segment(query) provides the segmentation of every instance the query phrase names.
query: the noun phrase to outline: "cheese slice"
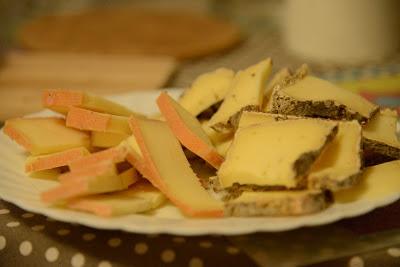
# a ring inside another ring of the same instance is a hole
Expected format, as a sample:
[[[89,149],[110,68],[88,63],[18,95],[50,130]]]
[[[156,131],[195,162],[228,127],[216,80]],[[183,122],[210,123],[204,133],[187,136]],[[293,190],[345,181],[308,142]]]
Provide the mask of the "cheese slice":
[[[198,120],[181,106],[166,93],[161,93],[157,100],[157,104],[161,112],[165,118],[168,125],[174,134],[182,144],[185,147],[206,161],[215,168],[218,169],[224,159],[217,151],[214,147],[211,141]]]
[[[216,145],[216,149],[219,154],[224,157],[226,157],[228,151],[233,141],[233,138],[229,139],[228,139],[221,142]]]
[[[244,192],[237,198],[226,202],[225,207],[225,214],[232,216],[277,216],[300,215],[308,214],[318,212],[328,207],[331,201],[328,195],[321,191],[306,190],[304,191],[279,191],[257,192]]]
[[[66,166],[70,163],[83,157],[91,153],[84,147],[77,147],[79,148],[74,148],[63,151],[50,154],[43,155],[37,156],[30,156],[26,159],[25,164],[25,172],[32,172],[51,169],[59,167]]]
[[[166,195],[185,215],[192,216],[223,216],[222,203],[212,198],[202,186],[189,164],[179,142],[171,130],[165,122],[153,120],[132,117],[130,120],[131,127],[149,170],[150,176],[150,182]]]
[[[378,110],[378,106],[370,102],[359,95],[341,88],[327,81],[311,76],[307,76],[302,79],[299,79],[292,83],[288,81],[288,86],[275,90],[272,95],[272,104],[268,111],[272,113],[276,113],[301,116],[306,116],[327,118],[341,120],[351,120],[355,119],[362,123],[366,123]]]
[[[28,173],[29,177],[37,179],[52,180],[57,180],[59,176],[61,173],[61,169],[59,168],[55,168],[51,169],[48,169],[34,172]]]
[[[236,74],[232,82],[232,86],[221,105],[219,109],[211,118],[209,122],[214,129],[222,132],[227,131],[231,131],[233,127],[237,127],[236,122],[242,110],[257,110],[261,109],[266,81],[272,69],[272,63],[271,59],[266,59]]]
[[[150,171],[144,159],[138,143],[137,142],[135,136],[132,135],[124,141],[128,151],[126,156],[126,160],[136,169],[141,173],[144,178],[151,180],[151,176]]]
[[[106,148],[110,148],[118,145],[127,138],[129,137],[129,135],[124,133],[101,132],[99,132],[93,131],[92,133],[91,131],[91,144],[93,147]]]
[[[92,213],[96,215],[105,217],[126,215],[136,213],[141,213],[149,211],[159,207],[165,202],[166,198],[161,192],[150,184],[143,182],[139,182],[123,191],[97,195],[82,197],[68,201],[66,205],[68,208]]]
[[[180,105],[184,108],[190,113],[194,116],[197,116],[204,111],[215,104],[223,100],[225,96],[229,90],[234,76],[234,72],[232,70],[224,68],[219,68],[214,71],[202,74],[195,79],[190,88],[186,89],[183,94],[178,101]]]
[[[272,93],[274,87],[282,81],[282,80],[291,76],[291,73],[289,69],[287,68],[282,68],[276,73],[274,75],[268,83],[264,93],[263,106],[263,110],[266,111],[266,107],[268,102],[271,97]]]
[[[304,187],[306,182],[305,178],[308,173],[310,168],[325,147],[335,137],[337,130],[337,123],[320,120],[299,119],[297,120],[270,122],[262,124],[241,128],[236,133],[233,142],[227,155],[226,159],[218,171],[218,176],[223,188],[230,187],[235,184],[244,185],[248,184],[252,185],[272,187],[276,186],[289,188]]]
[[[127,154],[127,150],[126,146],[123,145],[125,144],[121,144],[121,145],[100,151],[90,154],[80,158],[77,158],[69,163],[68,165],[71,171],[75,171],[80,169],[84,169],[91,165],[97,164],[97,163],[105,161],[111,161],[115,163],[121,162],[124,161]]]
[[[388,109],[383,109],[370,120],[367,125],[363,126],[363,135],[364,139],[363,141],[364,149],[369,151],[391,157],[391,158],[400,159],[400,142],[397,138],[396,133],[396,123],[398,119],[397,114],[395,111]]]
[[[40,155],[58,152],[77,147],[83,147],[90,148],[90,137],[87,133],[74,129],[69,128],[65,126],[65,120],[61,118],[17,118],[15,119],[7,120],[3,129],[4,133],[6,134],[33,155]]]
[[[372,201],[375,203],[380,200],[386,199],[391,196],[400,196],[400,159],[366,168],[362,177],[360,184],[349,189],[336,192],[334,194],[335,201],[339,203],[346,203],[356,201]]]
[[[125,134],[132,134],[128,124],[128,117],[114,115],[103,113],[96,112],[89,110],[75,107],[71,107],[68,112],[66,118],[66,126],[74,128],[81,130],[116,133]]]
[[[52,110],[59,113],[66,114],[71,106],[79,107],[99,112],[106,113],[123,116],[138,115],[138,114],[123,106],[101,97],[86,93],[82,91],[72,90],[68,90],[56,89],[54,90],[44,90],[42,96],[42,100],[43,106]]]
[[[125,189],[138,180],[137,174],[134,169],[130,169],[119,175],[118,174],[114,163],[110,162],[110,167],[105,169],[102,173],[98,174],[88,173],[87,176],[83,175],[65,180],[62,177],[63,182],[58,186],[45,192],[41,193],[41,200],[47,203],[55,203],[77,197],[102,193],[118,191]]]
[[[361,174],[362,161],[361,136],[361,125],[356,121],[342,121],[338,123],[338,133],[322,153],[313,166],[307,179],[309,188],[320,189],[328,189],[334,191],[352,186],[357,183]],[[239,128],[257,124],[285,120],[292,120],[301,119],[301,117],[292,116],[277,114],[254,112],[244,112],[239,123]],[[311,120],[320,120],[318,119],[308,118]]]

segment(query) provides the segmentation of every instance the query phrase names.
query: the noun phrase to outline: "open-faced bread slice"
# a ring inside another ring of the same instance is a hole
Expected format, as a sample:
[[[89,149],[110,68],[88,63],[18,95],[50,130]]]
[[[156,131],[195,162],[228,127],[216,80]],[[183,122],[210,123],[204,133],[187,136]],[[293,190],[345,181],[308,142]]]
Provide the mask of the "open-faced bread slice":
[[[149,172],[148,180],[162,192],[186,215],[191,216],[214,217],[223,215],[223,207],[221,202],[212,198],[203,187],[191,168],[179,142],[168,125],[164,122],[155,120],[136,118],[134,116],[129,119],[131,127],[144,159]]]
[[[240,128],[236,133],[226,158],[218,171],[218,176],[220,180],[222,187],[227,188],[235,184],[244,185],[250,185],[275,188],[273,187],[297,188],[306,186],[306,177],[315,160],[319,157],[324,148],[332,141],[337,132],[337,123],[321,120],[299,119],[297,120],[289,120],[269,122],[261,124]]]
[[[209,122],[209,125],[218,131],[222,132],[231,131],[236,127],[242,111],[247,110],[252,110],[259,111],[261,108],[264,94],[265,82],[271,71],[272,67],[272,63],[271,59],[266,59],[242,71],[239,71],[235,76],[231,88],[227,94],[219,109],[211,118]]]
[[[396,123],[398,119],[398,115],[394,110],[384,109],[375,115],[363,128],[363,147],[367,152],[371,152],[389,157],[395,159],[400,159],[400,142],[397,138],[396,133]]]
[[[146,212],[155,209],[164,203],[166,199],[164,195],[157,189],[150,184],[142,181],[136,183],[128,189],[122,191],[97,195],[81,197],[69,201],[65,204],[68,208],[92,213],[102,217],[119,216],[129,214]]]
[[[26,159],[25,164],[25,172],[34,172],[51,169],[64,166],[68,166],[72,162],[81,158],[91,153],[84,147],[77,147],[79,148],[74,148],[55,153],[37,156],[30,156]]]
[[[59,113],[66,114],[72,106],[84,108],[89,110],[123,116],[139,115],[126,107],[101,97],[86,93],[82,91],[72,90],[52,89],[54,90],[44,90],[42,96],[42,100],[43,106],[52,110]]]
[[[301,215],[318,212],[328,207],[328,206],[332,201],[330,197],[326,192],[310,190],[306,190],[302,191],[279,191],[257,192],[244,192],[237,198],[230,200],[225,203],[225,214],[232,216],[278,216]]]
[[[178,140],[188,149],[206,161],[212,166],[218,169],[224,159],[215,149],[211,141],[203,129],[199,121],[181,106],[166,93],[161,93],[157,100],[157,104],[167,123]]]
[[[234,72],[232,70],[224,68],[219,68],[214,71],[202,74],[195,79],[190,88],[186,89],[178,101],[180,105],[186,109],[190,113],[194,116],[197,116],[212,106],[222,101],[226,95],[230,88],[234,76]]]
[[[65,120],[61,118],[17,118],[15,119],[7,120],[3,129],[3,132],[33,155],[38,155],[58,152],[77,147],[83,147],[90,148],[90,136],[86,133],[75,129],[69,128],[65,126]]]
[[[361,123],[366,123],[378,110],[378,106],[370,102],[361,96],[350,91],[341,88],[329,82],[313,76],[307,76],[303,77],[295,76],[293,80],[287,79],[282,83],[274,87],[270,103],[267,108],[267,112],[291,115],[327,118],[337,120],[357,120]]]

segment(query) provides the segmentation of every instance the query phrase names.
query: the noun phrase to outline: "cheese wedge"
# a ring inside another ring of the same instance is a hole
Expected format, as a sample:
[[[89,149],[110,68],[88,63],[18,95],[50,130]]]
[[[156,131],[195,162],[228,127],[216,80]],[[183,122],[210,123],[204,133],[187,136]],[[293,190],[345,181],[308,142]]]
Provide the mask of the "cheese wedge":
[[[266,111],[266,107],[269,100],[272,94],[273,88],[283,80],[291,76],[291,73],[289,69],[287,68],[282,68],[276,73],[274,75],[268,83],[264,93],[263,106],[263,110]]]
[[[121,162],[125,160],[127,154],[127,150],[126,146],[124,144],[104,150],[87,155],[83,157],[78,158],[70,162],[68,165],[71,171],[75,171],[80,169],[84,169],[88,166],[99,163],[100,162],[107,161],[111,161],[115,163]]]
[[[363,146],[366,151],[372,152],[386,156],[396,159],[400,159],[400,142],[396,136],[396,123],[398,118],[396,112],[388,109],[384,109],[374,116],[363,128]]]
[[[311,76],[307,76],[302,79],[298,79],[293,82],[289,80],[285,82],[289,85],[276,88],[272,94],[272,103],[267,111],[273,113],[301,116],[319,117],[340,120],[357,120],[361,123],[366,123],[378,110],[378,106],[370,102],[359,95],[341,88],[327,81]]]
[[[307,179],[309,188],[318,189],[327,189],[334,191],[350,187],[357,183],[360,177],[362,165],[361,130],[360,124],[356,121],[343,121],[338,123],[338,133],[322,153],[311,169],[310,173]],[[253,112],[244,112],[239,123],[239,128],[246,127],[252,125],[269,122],[272,123],[276,121],[302,119],[299,117],[276,114]],[[311,118],[309,120],[316,120]]]
[[[150,174],[149,181],[162,192],[186,215],[191,216],[214,217],[223,215],[222,203],[212,198],[202,186],[198,179],[190,167],[179,142],[171,130],[165,122],[153,120],[136,118],[134,116],[130,118],[130,125],[141,150]]]
[[[252,185],[266,187],[274,187],[297,188],[306,186],[306,177],[312,165],[322,152],[326,145],[330,143],[337,133],[337,123],[320,120],[299,119],[297,120],[291,120],[272,122],[241,128],[236,132],[234,139],[226,158],[218,171],[218,176],[220,180],[222,187],[227,188],[235,184],[244,185]]]
[[[163,92],[160,95],[157,100],[157,104],[161,112],[165,118],[168,125],[174,134],[182,144],[185,147],[206,161],[215,168],[218,169],[224,159],[216,150],[198,120],[181,106],[167,94]]]
[[[221,105],[219,109],[210,120],[210,125],[216,130],[221,132],[232,131],[237,125],[240,115],[243,110],[254,110],[258,111],[261,109],[266,81],[272,69],[272,63],[271,59],[267,59],[257,64],[237,73],[232,82],[232,86]]]
[[[76,107],[71,107],[68,112],[66,118],[66,126],[82,130],[102,132],[107,132],[125,134],[132,134],[128,124],[128,118],[123,116],[111,115],[111,114],[95,112],[90,110]]]
[[[61,118],[17,118],[15,119],[7,120],[3,129],[3,132],[33,155],[40,155],[58,152],[77,147],[83,147],[90,148],[90,137],[87,133],[74,129],[69,128],[65,126],[65,120]]]
[[[349,189],[336,192],[334,194],[335,201],[339,203],[346,203],[356,201],[372,201],[375,203],[380,200],[392,196],[400,196],[400,159],[366,168],[361,180],[360,184]]]
[[[88,176],[80,176],[66,180],[62,177],[63,182],[58,186],[45,192],[41,193],[41,200],[47,203],[57,203],[61,201],[77,197],[102,193],[118,191],[125,189],[138,180],[137,175],[134,169],[130,169],[125,172],[118,175],[114,163],[110,162],[109,167],[99,174],[88,173]]]
[[[301,215],[313,213],[321,211],[328,207],[331,202],[331,198],[325,193],[321,191],[306,190],[304,191],[281,191],[259,192],[244,192],[237,198],[226,202],[225,207],[225,214],[229,216],[282,216]]]
[[[92,133],[91,131],[91,144],[93,147],[106,148],[110,148],[118,145],[127,138],[129,137],[129,135],[124,133],[101,132],[99,132],[93,131]]]
[[[43,155],[37,156],[30,156],[26,159],[25,164],[25,172],[32,172],[51,169],[63,166],[67,166],[68,164],[85,156],[91,153],[84,147],[77,147],[79,148],[74,148],[63,151],[50,154]]]
[[[42,94],[42,102],[43,106],[52,110],[59,113],[66,114],[71,106],[79,107],[99,112],[113,114],[113,115],[128,116],[132,115],[137,114],[129,109],[119,104],[113,102],[104,98],[83,92],[84,91],[55,89],[56,90],[44,90]]]
[[[222,101],[229,90],[234,76],[234,72],[232,70],[224,68],[219,68],[214,71],[202,74],[195,79],[190,88],[186,89],[178,101],[181,106],[194,116],[197,116],[201,113],[220,101]]]
[[[96,215],[105,217],[126,215],[128,214],[141,213],[149,211],[159,207],[165,202],[166,198],[160,191],[148,183],[143,182],[139,182],[123,191],[98,195],[82,197],[68,201],[66,205],[68,208],[92,213]]]

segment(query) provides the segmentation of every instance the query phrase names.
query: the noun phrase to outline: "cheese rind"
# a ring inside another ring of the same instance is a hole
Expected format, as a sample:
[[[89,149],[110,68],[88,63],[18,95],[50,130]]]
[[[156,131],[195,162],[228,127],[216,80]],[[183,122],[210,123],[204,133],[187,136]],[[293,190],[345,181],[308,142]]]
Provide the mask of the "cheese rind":
[[[180,105],[184,108],[190,113],[194,116],[197,116],[204,111],[215,104],[223,100],[230,88],[232,80],[234,76],[234,72],[232,70],[224,68],[219,68],[212,72],[205,73],[197,77],[188,90],[187,88],[178,101]]]
[[[375,202],[381,199],[385,199],[390,196],[400,195],[400,181],[399,177],[400,171],[400,159],[366,168],[358,185],[348,189],[339,191],[334,193],[335,200],[339,203],[346,203],[356,201],[371,201]]]
[[[267,59],[242,71],[239,71],[235,76],[232,82],[232,86],[218,110],[209,121],[210,125],[216,130],[222,132],[231,131],[238,125],[234,124],[238,121],[238,118],[243,110],[257,110],[261,109],[263,98],[265,82],[271,71],[272,67],[272,63],[271,59]]]
[[[375,115],[363,128],[363,146],[365,150],[386,156],[396,159],[400,159],[400,142],[397,138],[396,133],[396,123],[398,118],[396,112],[388,109],[384,109]]]
[[[271,105],[267,108],[267,112],[291,115],[328,118],[338,120],[357,120],[361,123],[365,123],[377,112],[379,107],[360,96],[354,93],[338,87],[324,80],[311,76],[307,76],[301,79],[296,78],[295,82],[285,81],[289,84],[286,86],[282,85],[274,89],[272,96]]]
[[[130,117],[130,124],[133,132],[144,158],[150,174],[149,181],[162,192],[186,215],[191,216],[214,217],[223,215],[222,203],[212,198],[202,186],[198,179],[190,167],[181,146],[179,142],[165,122],[153,120]]]
[[[260,192],[244,192],[237,198],[226,202],[225,207],[225,214],[232,216],[279,216],[302,215],[318,212],[328,207],[331,202],[330,198],[326,193],[319,191],[305,190],[307,191],[282,191]]]
[[[77,147],[79,148],[74,148],[55,153],[38,156],[30,156],[26,159],[25,164],[25,172],[32,172],[51,169],[63,166],[67,166],[70,163],[91,153],[86,148],[82,147]]]
[[[66,118],[66,126],[74,128],[81,130],[92,131],[105,132],[125,134],[131,134],[131,132],[128,123],[128,117],[119,116],[103,113],[96,112],[89,110],[81,108],[75,107],[71,107],[68,112]]]
[[[92,213],[102,217],[118,216],[136,213],[143,213],[157,208],[165,202],[166,198],[161,192],[149,184],[141,182],[138,182],[133,186],[123,191],[105,194],[82,197],[68,201],[66,205],[68,208]]]
[[[212,166],[218,169],[224,159],[216,150],[198,120],[181,106],[178,103],[165,93],[161,93],[157,100],[158,107],[165,118],[168,125],[174,134],[185,147],[206,161]]]
[[[82,91],[72,90],[53,89],[51,90],[44,90],[42,94],[42,100],[43,106],[52,110],[66,115],[70,107],[74,106],[83,108],[98,112],[107,113],[115,115],[126,116],[137,114],[129,109],[123,106],[103,98],[102,97],[89,94]]]
[[[34,156],[39,155],[53,153],[63,151],[71,148],[82,147],[90,148],[90,137],[87,133],[74,129],[69,128],[65,126],[65,120],[61,118],[17,118],[15,119],[7,120],[3,129],[4,133],[23,147]]]
[[[235,184],[244,185],[248,184],[251,185],[293,188],[304,187],[306,182],[305,178],[308,173],[310,168],[327,144],[332,141],[337,132],[337,123],[320,120],[299,119],[290,121],[280,121],[255,125],[239,129],[236,133],[226,159],[218,171],[218,176],[223,187],[225,188],[233,186]]]

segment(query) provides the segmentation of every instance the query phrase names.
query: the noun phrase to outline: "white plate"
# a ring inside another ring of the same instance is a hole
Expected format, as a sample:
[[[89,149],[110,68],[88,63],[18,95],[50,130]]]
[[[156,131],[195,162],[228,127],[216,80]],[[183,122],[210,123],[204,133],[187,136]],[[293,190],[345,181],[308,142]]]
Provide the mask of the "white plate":
[[[368,201],[360,201],[347,204],[334,204],[325,211],[311,215],[296,217],[288,217],[232,218],[206,219],[197,219],[185,218],[173,205],[167,205],[150,215],[132,215],[113,218],[100,218],[90,214],[48,207],[39,200],[39,193],[55,185],[55,181],[50,181],[28,178],[22,170],[26,154],[1,131],[0,136],[0,197],[28,211],[39,213],[60,221],[83,224],[90,227],[102,229],[116,229],[139,233],[167,233],[183,235],[222,234],[230,235],[250,233],[258,231],[268,231],[272,232],[288,230],[306,226],[315,226],[330,223],[344,218],[357,216],[368,212],[376,208],[390,204],[400,198],[400,194],[389,196],[374,202]],[[151,113],[157,112],[154,100],[159,92],[136,92],[112,97],[110,98],[131,107],[140,112]],[[50,111],[44,111],[33,115],[51,115]],[[176,96],[182,91],[174,90],[172,94]]]

